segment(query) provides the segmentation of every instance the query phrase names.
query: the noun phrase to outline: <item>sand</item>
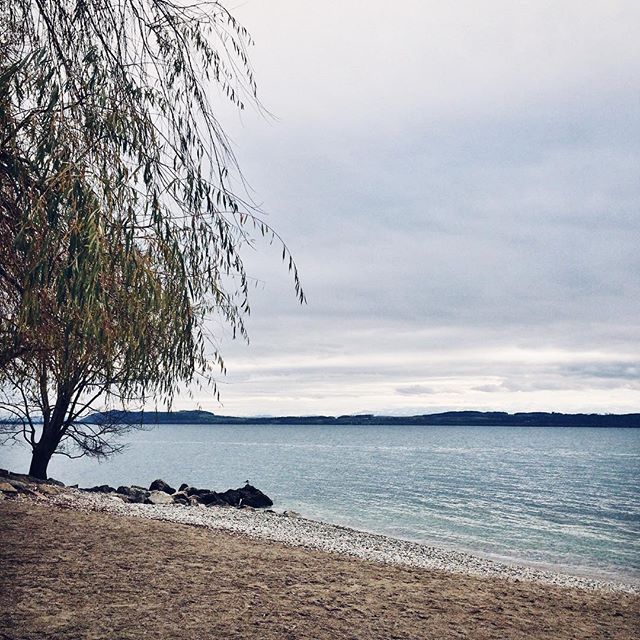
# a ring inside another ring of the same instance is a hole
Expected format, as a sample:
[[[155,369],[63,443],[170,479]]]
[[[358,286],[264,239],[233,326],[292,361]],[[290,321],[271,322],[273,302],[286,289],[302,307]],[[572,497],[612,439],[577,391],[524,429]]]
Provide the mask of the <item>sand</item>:
[[[618,591],[565,587],[509,577],[468,575],[455,571],[399,566],[210,528],[78,508],[59,500],[20,498],[0,500],[0,638],[14,640],[99,638],[270,639],[513,638],[637,638],[640,627],[640,595]]]
[[[117,515],[133,515],[140,518],[161,520],[244,534],[254,538],[354,556],[358,558],[418,568],[436,569],[482,577],[499,577],[514,581],[526,580],[532,582],[593,590],[638,593],[638,585],[607,581],[587,576],[570,575],[534,567],[507,563],[455,550],[407,541],[305,518],[298,516],[288,517],[269,509],[208,508],[202,505],[195,508],[176,504],[132,504],[124,502],[114,494],[91,493],[68,488],[61,490],[54,487],[46,498],[61,506],[86,511],[102,511]]]

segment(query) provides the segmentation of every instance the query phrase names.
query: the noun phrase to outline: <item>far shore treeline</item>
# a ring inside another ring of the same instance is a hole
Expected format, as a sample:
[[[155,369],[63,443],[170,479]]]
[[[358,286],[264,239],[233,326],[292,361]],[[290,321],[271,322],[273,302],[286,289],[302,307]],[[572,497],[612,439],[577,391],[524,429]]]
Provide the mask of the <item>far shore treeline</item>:
[[[287,416],[265,417],[242,417],[217,415],[206,411],[195,410],[173,412],[113,411],[92,414],[85,419],[85,423],[96,424],[115,421],[126,424],[190,424],[283,425],[410,425],[433,426],[505,426],[538,427],[609,427],[640,428],[640,413],[622,414],[572,414],[541,412],[518,413],[467,411],[457,411],[409,416],[392,416],[368,414],[333,416]]]

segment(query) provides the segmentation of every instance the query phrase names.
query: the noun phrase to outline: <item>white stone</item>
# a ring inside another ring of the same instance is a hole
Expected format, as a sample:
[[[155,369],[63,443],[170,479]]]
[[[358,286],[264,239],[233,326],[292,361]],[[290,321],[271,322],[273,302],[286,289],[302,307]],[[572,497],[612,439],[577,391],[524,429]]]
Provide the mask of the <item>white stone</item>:
[[[148,499],[152,505],[164,505],[173,504],[173,500],[172,496],[162,491],[157,491],[155,490],[150,492]]]

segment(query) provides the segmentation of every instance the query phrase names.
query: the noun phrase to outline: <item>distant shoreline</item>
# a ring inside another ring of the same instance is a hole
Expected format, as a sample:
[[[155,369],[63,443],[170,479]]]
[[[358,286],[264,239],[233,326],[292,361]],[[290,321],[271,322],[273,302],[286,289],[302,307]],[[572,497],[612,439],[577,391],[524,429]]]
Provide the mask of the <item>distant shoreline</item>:
[[[98,424],[109,422],[152,425],[157,424],[249,425],[328,425],[335,426],[346,425],[374,426],[395,425],[438,426],[549,427],[640,428],[640,413],[622,414],[574,414],[539,412],[520,413],[465,411],[457,411],[409,416],[391,416],[368,414],[333,416],[288,416],[254,417],[222,416],[203,410],[169,412],[115,411],[93,414],[84,419],[85,423]]]

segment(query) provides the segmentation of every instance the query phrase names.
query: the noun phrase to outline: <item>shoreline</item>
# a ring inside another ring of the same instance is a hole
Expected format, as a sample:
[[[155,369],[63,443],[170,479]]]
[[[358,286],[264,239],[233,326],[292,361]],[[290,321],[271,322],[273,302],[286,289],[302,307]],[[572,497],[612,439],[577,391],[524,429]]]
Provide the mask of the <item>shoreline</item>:
[[[247,509],[125,504],[119,500],[47,485],[0,499],[0,591],[8,595],[0,601],[0,637],[15,640],[136,640],[146,638],[253,640],[462,640],[531,640],[633,640],[640,625],[640,595],[590,581],[563,580],[526,571],[505,574],[503,565],[427,547],[417,549],[399,541],[313,521]]]
[[[485,561],[497,564],[575,578],[590,580],[602,583],[633,588],[635,593],[640,593],[640,575],[618,575],[613,571],[588,567],[581,568],[566,564],[555,564],[551,562],[538,561],[495,553],[479,551],[474,549],[438,541],[422,540],[415,538],[377,532],[373,529],[360,527],[347,523],[334,522],[318,517],[309,517],[301,515],[301,519],[346,529],[359,533],[386,538],[406,543],[416,544],[422,547],[439,549],[447,553],[467,555]]]
[[[432,570],[473,577],[502,579],[515,583],[522,582],[589,591],[637,595],[640,591],[640,585],[629,582],[609,580],[562,572],[550,567],[541,568],[494,559],[462,551],[400,539],[317,520],[277,513],[271,510],[261,510],[198,506],[130,504],[114,496],[99,494],[89,494],[76,489],[66,488],[40,499],[67,509],[103,512],[113,515],[168,522],[227,532],[259,540],[342,555],[364,560],[410,568]]]

